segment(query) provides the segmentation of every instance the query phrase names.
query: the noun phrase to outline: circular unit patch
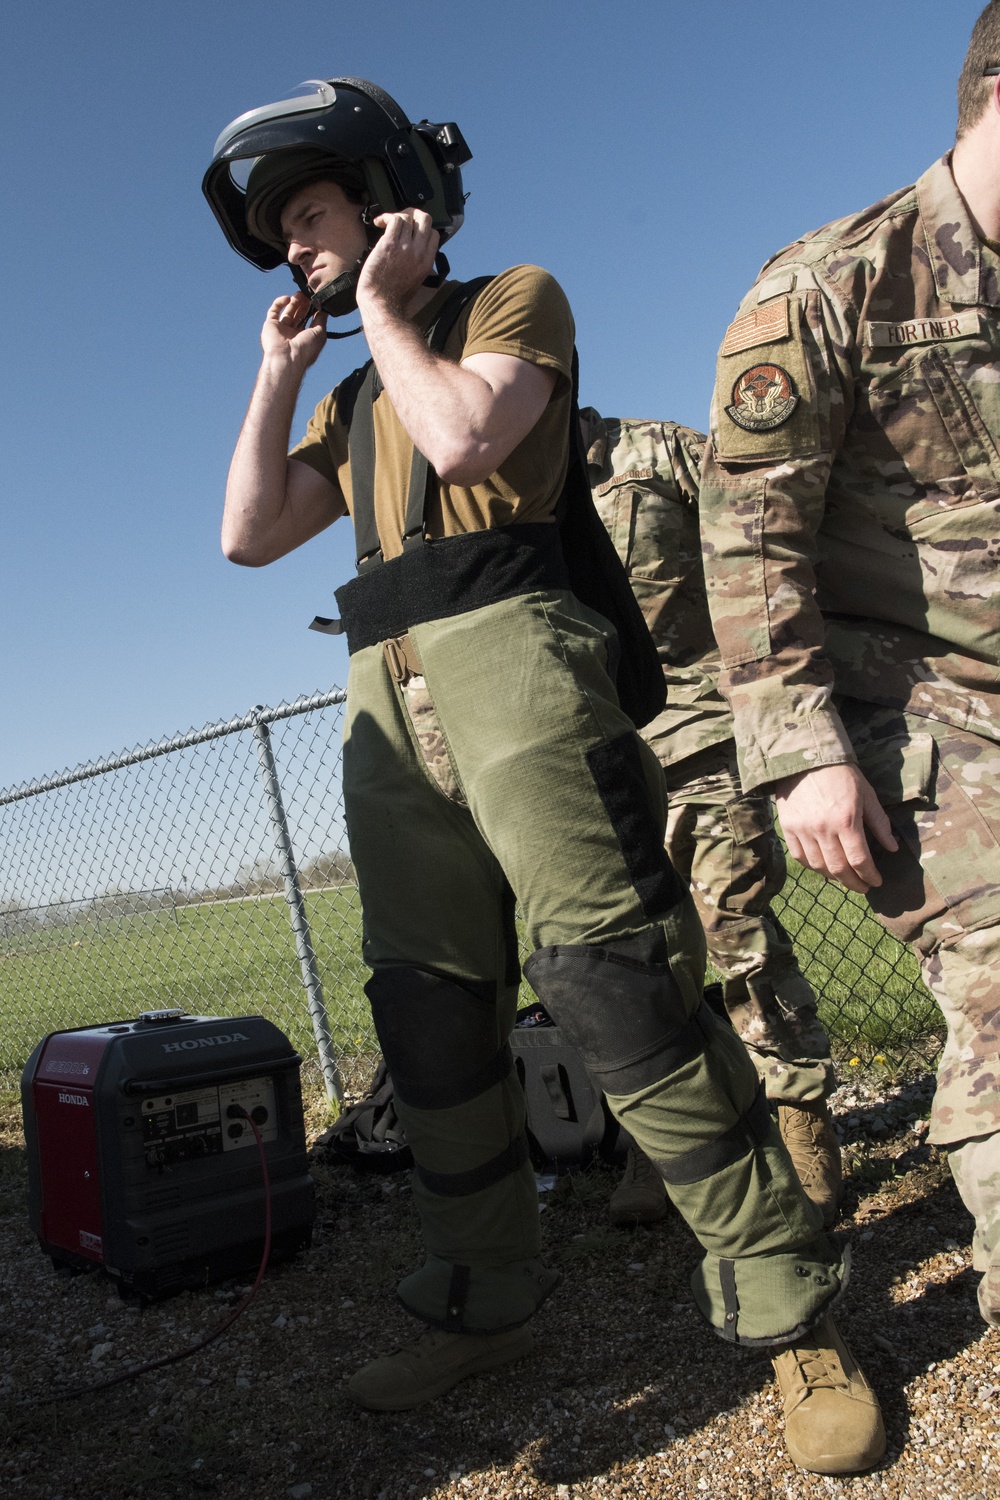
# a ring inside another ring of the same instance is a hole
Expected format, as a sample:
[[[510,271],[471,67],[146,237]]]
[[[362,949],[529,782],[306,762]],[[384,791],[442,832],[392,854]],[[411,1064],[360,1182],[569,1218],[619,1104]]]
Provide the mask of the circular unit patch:
[[[791,375],[782,367],[771,364],[757,364],[742,373],[733,386],[730,405],[724,409],[733,422],[745,430],[753,432],[765,432],[777,428],[791,417],[800,399]]]

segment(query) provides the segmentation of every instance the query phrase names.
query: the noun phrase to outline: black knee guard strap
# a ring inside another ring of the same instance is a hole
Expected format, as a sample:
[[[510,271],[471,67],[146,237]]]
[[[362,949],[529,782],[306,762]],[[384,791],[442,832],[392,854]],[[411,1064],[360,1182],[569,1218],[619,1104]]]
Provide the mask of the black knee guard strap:
[[[415,1171],[421,1182],[429,1191],[442,1196],[451,1197],[467,1196],[493,1186],[504,1178],[519,1170],[529,1156],[526,1137],[522,1134],[500,1153],[481,1165],[463,1172],[451,1173],[442,1173],[430,1171],[418,1163],[415,1167]]]
[[[684,1000],[667,962],[650,961],[637,955],[652,951],[649,938],[609,946],[555,946],[536,950],[524,964],[524,973],[542,1003],[607,1093],[613,1096],[632,1094],[657,1082],[701,1053],[716,1024],[708,1007],[702,1003],[689,1019],[684,1016]]]
[[[506,1041],[498,1046],[495,984],[453,979],[430,971],[401,966],[376,970],[366,985],[380,1046],[400,1101],[419,1109],[447,1109],[472,1100],[505,1078],[512,1068],[512,1055]]]
[[[447,1300],[448,1304],[443,1327],[450,1332],[462,1332],[464,1315],[471,1278],[471,1266],[455,1264],[452,1269]]]
[[[629,877],[647,917],[661,916],[684,899],[688,889],[674,869],[664,848],[661,829],[654,814],[641,758],[640,741],[633,730],[609,742],[595,746],[586,753],[586,759],[606,813],[614,829]]]
[[[666,1182],[672,1186],[690,1185],[705,1180],[752,1152],[766,1140],[771,1128],[771,1116],[763,1084],[761,1084],[749,1109],[722,1135],[679,1156],[657,1161],[657,1165]]]

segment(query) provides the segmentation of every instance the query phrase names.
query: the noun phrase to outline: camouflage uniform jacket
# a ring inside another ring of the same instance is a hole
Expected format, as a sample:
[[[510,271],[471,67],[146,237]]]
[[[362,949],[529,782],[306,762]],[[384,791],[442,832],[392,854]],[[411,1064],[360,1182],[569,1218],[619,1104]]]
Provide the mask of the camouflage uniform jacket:
[[[705,594],[698,521],[699,476],[705,435],[671,422],[602,418],[592,407],[582,410],[589,475],[597,509],[615,544],[657,647],[667,684],[667,707],[641,732],[666,766],[733,736],[732,714],[716,686],[721,663],[715,641]]]
[[[836,709],[835,692],[944,722],[997,742],[1000,732],[1000,254],[977,238],[945,156],[915,183],[867,210],[805,236],[768,263],[727,332],[720,354],[700,503],[708,595],[724,665],[720,682],[734,709],[743,783],[747,791],[817,765],[853,761],[853,751]]]

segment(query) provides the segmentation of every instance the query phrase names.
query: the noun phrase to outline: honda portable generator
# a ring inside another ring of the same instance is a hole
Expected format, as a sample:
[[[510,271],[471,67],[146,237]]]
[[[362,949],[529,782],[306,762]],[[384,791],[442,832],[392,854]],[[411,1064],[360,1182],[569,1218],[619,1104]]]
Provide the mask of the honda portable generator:
[[[148,1298],[255,1269],[261,1258],[269,1196],[273,1255],[287,1255],[309,1244],[315,1211],[313,1185],[307,1166],[299,1074],[301,1059],[278,1028],[261,1017],[217,1018],[164,1010],[144,1013],[135,1021],[50,1033],[35,1050],[22,1073],[22,1100],[28,1160],[30,1220],[42,1247],[57,1267],[84,1269],[99,1265],[117,1279],[122,1293]],[[256,1124],[266,1159],[265,1175],[250,1119]]]

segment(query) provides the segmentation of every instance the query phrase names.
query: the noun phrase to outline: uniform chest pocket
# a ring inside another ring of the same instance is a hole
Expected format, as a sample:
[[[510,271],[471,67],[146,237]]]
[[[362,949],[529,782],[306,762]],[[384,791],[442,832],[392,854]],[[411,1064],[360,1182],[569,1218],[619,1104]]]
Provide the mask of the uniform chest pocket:
[[[663,494],[651,484],[622,483],[614,486],[596,498],[597,509],[627,572],[640,578],[675,583],[699,566],[701,556],[697,512],[695,507]]]
[[[978,494],[961,498],[984,498],[988,492],[1000,489],[1000,455],[996,440],[1000,433],[1000,351],[971,347],[955,350],[940,346],[932,349],[920,359],[920,367],[930,396],[966,473],[976,486]],[[981,387],[982,410],[973,392],[974,387]]]
[[[714,644],[705,593],[697,508],[684,500],[664,493],[653,484],[622,482],[596,497],[597,509],[615,545],[649,629],[663,657],[678,666],[696,659]]]
[[[634,521],[638,506],[638,497],[634,489],[626,484],[618,484],[595,494],[595,505],[601,520],[609,534],[623,566],[628,569],[633,540]]]

